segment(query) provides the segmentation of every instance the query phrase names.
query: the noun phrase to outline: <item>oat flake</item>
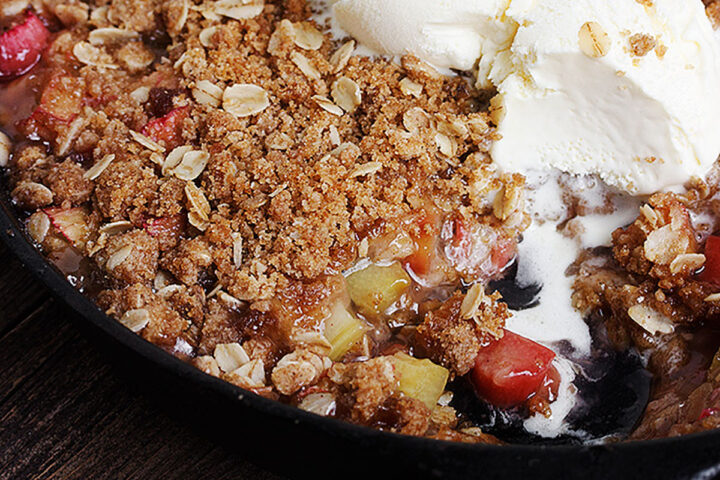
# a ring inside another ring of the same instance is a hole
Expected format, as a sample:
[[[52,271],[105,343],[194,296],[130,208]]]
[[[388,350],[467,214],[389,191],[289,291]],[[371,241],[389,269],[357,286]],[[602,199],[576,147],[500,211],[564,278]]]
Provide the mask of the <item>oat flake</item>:
[[[125,312],[119,321],[122,324],[135,333],[140,331],[147,326],[150,320],[150,313],[145,309],[133,309]]]
[[[319,95],[315,95],[310,97],[323,109],[334,115],[341,116],[344,114],[343,110],[326,97]]]
[[[109,154],[104,156],[101,160],[97,162],[89,169],[83,174],[83,177],[89,180],[94,180],[99,177],[102,173],[110,164],[115,158],[115,154]]]
[[[225,89],[223,96],[223,109],[228,112],[238,117],[247,117],[261,112],[270,105],[269,97],[267,91],[258,86],[250,84],[237,84]]]
[[[331,94],[336,104],[349,113],[353,112],[362,102],[362,93],[358,84],[348,77],[342,76],[332,83]]]
[[[294,24],[293,24],[295,36],[294,37],[294,43],[299,47],[306,50],[317,50],[322,46],[323,40],[323,35],[311,24],[307,22],[299,22]]]

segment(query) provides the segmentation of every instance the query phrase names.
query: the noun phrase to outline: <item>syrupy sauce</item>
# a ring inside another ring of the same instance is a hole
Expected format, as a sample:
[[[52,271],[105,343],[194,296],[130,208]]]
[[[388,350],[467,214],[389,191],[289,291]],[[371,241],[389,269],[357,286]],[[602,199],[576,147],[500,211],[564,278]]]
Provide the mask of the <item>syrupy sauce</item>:
[[[108,287],[108,283],[104,275],[90,259],[84,256],[73,247],[69,246],[63,249],[54,251],[48,255],[47,259],[52,262],[55,267],[63,273],[70,283],[82,293],[92,298],[96,297],[100,292]]]
[[[486,433],[490,433],[507,442],[525,444],[576,444],[603,439],[621,439],[630,434],[641,418],[649,399],[652,376],[645,368],[641,358],[634,349],[619,351],[611,346],[602,321],[591,319],[590,324],[593,340],[593,348],[591,356],[572,360],[576,367],[576,376],[573,383],[578,392],[575,405],[566,418],[566,433],[553,438],[546,438],[528,432],[523,425],[528,413],[521,408],[509,409],[499,409],[477,398],[470,382],[464,378],[457,379],[448,386],[455,393],[451,404],[459,413],[461,417],[481,427]]]
[[[520,286],[517,280],[517,274],[518,266],[517,262],[513,262],[501,279],[491,281],[488,286],[489,291],[497,291],[502,295],[503,301],[507,304],[510,309],[515,311],[527,309],[537,306],[539,303],[539,295],[542,289],[542,285],[538,284],[533,284],[526,286]]]
[[[25,144],[42,144],[45,148],[49,148],[47,144],[38,140],[25,138],[17,129],[18,123],[30,116],[36,107],[47,68],[42,61],[28,73],[18,78],[5,82],[0,82],[0,124],[3,132],[12,137],[17,148]],[[71,284],[84,294],[94,296],[104,288],[106,284],[104,277],[91,262],[73,247],[69,246],[63,249],[52,252],[48,258],[66,277]],[[29,214],[17,209],[17,215],[20,220],[26,220]],[[5,181],[1,187],[6,188]]]
[[[620,440],[630,434],[641,418],[650,398],[652,375],[647,371],[641,358],[635,349],[619,350],[614,347],[608,338],[604,322],[599,317],[591,317],[588,321],[593,339],[592,353],[589,357],[576,360],[575,364],[579,367],[579,372],[574,381],[574,385],[578,390],[578,401],[567,418],[568,425],[587,441],[611,436]]]
[[[707,372],[711,365],[720,345],[720,327],[716,325],[710,325],[706,324],[691,332],[685,332],[679,333],[687,343],[687,351],[689,357],[685,363],[671,373],[655,372],[658,376],[653,386],[653,396],[658,396],[670,390],[680,398],[686,398],[692,391],[703,383],[706,379]]]
[[[0,124],[8,135],[13,138],[18,138],[19,133],[17,129],[17,124],[30,116],[37,105],[37,99],[42,81],[43,73],[42,67],[36,66],[30,73],[19,78],[8,82],[0,83]]]

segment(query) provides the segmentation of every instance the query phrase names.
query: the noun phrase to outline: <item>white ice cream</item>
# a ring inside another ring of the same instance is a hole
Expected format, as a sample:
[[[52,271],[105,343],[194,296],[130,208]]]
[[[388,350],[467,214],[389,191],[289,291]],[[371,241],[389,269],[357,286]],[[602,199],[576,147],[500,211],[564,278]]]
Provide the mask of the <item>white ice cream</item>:
[[[492,149],[493,159],[507,170],[516,171],[552,167],[578,174],[597,174],[607,183],[635,194],[645,194],[683,183],[694,175],[703,176],[716,159],[720,150],[720,51],[700,0],[654,0],[654,7],[646,7],[634,0],[571,0],[536,0],[532,1],[513,1],[506,14],[520,25],[510,49],[497,56],[489,77],[498,87],[501,97],[499,132],[503,137]],[[604,56],[592,57],[583,52],[579,33],[585,22],[595,22],[607,36],[608,46]],[[651,35],[658,45],[644,56],[632,55],[629,38],[635,34]]]
[[[506,8],[508,0],[336,0],[333,6],[333,15],[342,28],[364,46],[381,54],[399,55],[412,53],[438,67],[472,71],[479,57],[486,56],[489,60],[502,48],[510,46],[502,43],[513,37],[508,31],[516,28],[497,16]]]
[[[720,153],[720,137],[715,130],[720,123],[720,49],[700,0],[655,0],[650,8],[635,0],[338,0],[333,5],[335,20],[360,43],[380,53],[397,54],[412,53],[437,66],[467,70],[477,63],[478,82],[481,86],[494,85],[498,90],[496,116],[502,140],[495,142],[490,154],[504,170],[521,172],[557,168],[570,173],[599,175],[605,182],[634,194],[645,194],[685,183],[692,175],[703,176]],[[593,38],[608,39],[597,57],[584,52],[580,31],[587,22],[594,22]],[[643,33],[653,38],[657,46],[642,57],[631,53],[630,36]]]

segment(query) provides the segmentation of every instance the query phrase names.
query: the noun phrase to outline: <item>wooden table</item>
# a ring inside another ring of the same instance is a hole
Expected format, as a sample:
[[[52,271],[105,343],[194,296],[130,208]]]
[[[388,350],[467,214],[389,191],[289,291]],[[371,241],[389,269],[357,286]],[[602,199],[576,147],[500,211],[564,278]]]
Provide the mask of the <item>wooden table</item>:
[[[69,323],[69,311],[52,298],[47,290],[32,278],[0,242],[0,480],[33,478],[76,479],[127,478],[150,479],[279,479],[213,444],[170,416],[144,396],[130,383],[122,379],[75,327]]]

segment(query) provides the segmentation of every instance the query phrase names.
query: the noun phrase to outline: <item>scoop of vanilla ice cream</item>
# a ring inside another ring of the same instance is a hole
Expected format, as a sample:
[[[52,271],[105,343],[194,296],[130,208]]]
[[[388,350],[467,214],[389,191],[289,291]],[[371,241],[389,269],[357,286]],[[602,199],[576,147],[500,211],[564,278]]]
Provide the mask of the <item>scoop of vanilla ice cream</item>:
[[[495,115],[501,139],[493,144],[491,156],[503,169],[522,172],[552,167],[575,174],[597,174],[607,183],[635,194],[645,194],[684,183],[692,176],[705,174],[720,152],[720,50],[700,0],[654,0],[652,7],[635,0],[515,0],[504,14],[519,25],[510,48],[499,53],[493,61],[489,77],[498,90]]]
[[[503,170],[523,172],[555,168],[575,174],[596,174],[607,183],[635,194],[645,194],[685,183],[692,175],[703,176],[720,153],[720,92],[720,48],[700,0],[601,0],[336,0],[332,12],[341,27],[366,47],[383,54],[412,53],[436,66],[466,70],[476,66],[478,87],[496,87],[499,93],[494,100],[494,115],[501,139],[493,144],[491,156]]]
[[[479,58],[493,58],[496,52],[509,46],[508,42],[514,32],[514,26],[502,20],[501,15],[509,0],[392,0],[336,0],[333,5],[333,16],[343,30],[351,35],[364,46],[380,54],[400,55],[411,53],[438,67],[465,70],[472,70]],[[483,68],[489,71],[489,65]]]

